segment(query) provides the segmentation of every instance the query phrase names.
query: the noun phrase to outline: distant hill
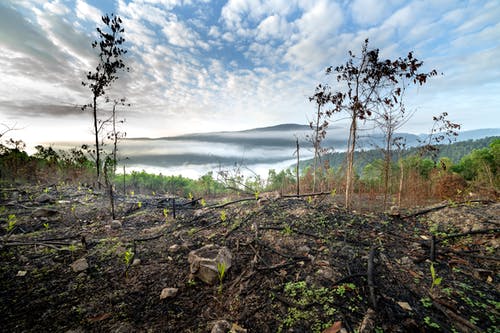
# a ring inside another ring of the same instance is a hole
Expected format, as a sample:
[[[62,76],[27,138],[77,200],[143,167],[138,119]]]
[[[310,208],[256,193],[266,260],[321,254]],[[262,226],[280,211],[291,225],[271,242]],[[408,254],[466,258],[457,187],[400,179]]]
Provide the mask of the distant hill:
[[[451,159],[453,163],[457,163],[465,156],[471,153],[473,150],[488,147],[494,139],[500,138],[500,136],[493,136],[474,140],[461,141],[446,145],[438,145],[439,151],[437,158],[447,157]],[[355,152],[355,167],[357,172],[361,172],[366,165],[377,159],[382,159],[383,157],[382,152],[377,149],[373,149],[369,150]],[[328,160],[331,167],[336,169],[343,165],[346,159],[346,153],[342,152],[326,154],[323,158],[324,161]],[[403,154],[405,156],[413,155],[418,153],[418,149],[414,147],[406,150]],[[313,163],[313,159],[310,159],[302,162],[303,168],[307,167]],[[395,153],[392,160],[396,161],[397,157]],[[475,134],[482,133],[483,132],[478,132]]]
[[[302,147],[307,147],[311,145],[307,140],[307,136],[312,134],[312,131],[308,125],[294,124],[280,124],[274,126],[250,129],[239,131],[227,131],[204,133],[196,133],[169,137],[149,138],[129,138],[125,140],[130,142],[135,141],[166,141],[170,142],[181,141],[185,142],[194,141],[199,142],[232,144],[240,146],[255,147],[269,146],[276,147],[294,147],[297,137]],[[328,128],[327,136],[322,145],[324,147],[332,148],[337,151],[342,151],[346,149],[346,144],[348,133],[348,129],[340,126],[332,126]],[[500,136],[500,128],[491,128],[489,129],[480,129],[460,132],[457,141],[474,140],[480,139],[485,137]],[[363,149],[368,149],[381,146],[384,140],[383,136],[379,134],[365,134],[361,133],[357,146]],[[427,137],[423,134],[397,133],[396,136],[404,137],[409,147],[418,145],[418,140]]]

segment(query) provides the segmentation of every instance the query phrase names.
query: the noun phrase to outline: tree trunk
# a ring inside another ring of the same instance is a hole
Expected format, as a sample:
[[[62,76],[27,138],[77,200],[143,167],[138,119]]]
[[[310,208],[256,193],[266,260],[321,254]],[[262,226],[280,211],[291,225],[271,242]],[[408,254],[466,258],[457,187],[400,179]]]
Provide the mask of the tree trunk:
[[[316,174],[318,165],[319,153],[319,131],[320,111],[320,105],[318,105],[317,116],[315,134],[314,143],[313,141],[314,149],[314,159],[313,180],[313,193],[316,192]]]
[[[392,134],[390,129],[389,129],[386,140],[386,145],[384,155],[384,171],[383,169],[384,175],[383,174],[384,180],[384,193],[383,208],[386,209],[387,204],[387,200],[389,189],[389,184],[390,174],[392,155],[391,150],[391,146]]]
[[[100,179],[100,157],[99,136],[98,130],[97,109],[97,96],[94,95],[93,102],[93,111],[94,125],[95,137],[96,157],[96,166],[97,184],[99,190],[101,188]]]
[[[354,154],[356,143],[357,119],[357,114],[354,113],[352,116],[352,120],[350,128],[347,151],[347,162],[346,179],[346,183],[345,200],[346,210],[351,208],[353,188],[354,172],[353,164],[354,162]]]
[[[402,160],[400,156],[399,160],[400,172],[399,186],[398,193],[398,205],[399,209],[401,207],[402,193],[403,189],[404,171],[403,161]]]
[[[299,141],[297,137],[296,142],[297,161],[296,172],[296,184],[297,182],[296,189],[296,193],[298,197],[300,194],[300,176],[299,172],[300,170],[299,165],[300,161],[299,154]]]

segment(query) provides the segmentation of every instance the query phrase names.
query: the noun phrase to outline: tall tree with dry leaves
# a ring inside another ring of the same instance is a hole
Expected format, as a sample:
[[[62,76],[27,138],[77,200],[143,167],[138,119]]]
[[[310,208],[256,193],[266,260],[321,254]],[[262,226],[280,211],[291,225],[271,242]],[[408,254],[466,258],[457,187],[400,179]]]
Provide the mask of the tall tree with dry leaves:
[[[330,116],[338,112],[346,112],[350,121],[350,127],[348,139],[345,199],[346,208],[351,208],[352,201],[354,174],[354,153],[357,146],[358,122],[371,118],[375,111],[385,107],[393,108],[398,105],[404,85],[408,82],[415,84],[423,85],[429,77],[437,75],[436,69],[426,73],[418,72],[424,63],[414,57],[411,51],[406,57],[393,60],[380,60],[378,49],[368,49],[368,39],[366,39],[362,47],[361,55],[357,56],[349,50],[349,58],[345,64],[335,67],[331,66],[326,69],[326,75],[334,75],[339,86],[339,90],[331,94],[332,109],[327,112]]]
[[[99,121],[98,116],[98,99],[106,94],[107,89],[111,87],[112,83],[118,79],[118,73],[121,71],[129,71],[129,67],[125,65],[123,57],[128,52],[122,46],[125,41],[123,36],[124,32],[123,24],[120,17],[111,14],[111,16],[107,15],[102,17],[104,28],[97,27],[98,39],[92,42],[92,48],[99,48],[98,63],[94,71],[89,71],[86,75],[87,81],[82,82],[82,85],[89,88],[92,94],[92,102],[84,106],[82,109],[92,108],[93,114],[93,120],[95,140],[95,158],[98,188],[100,188],[101,162],[100,154],[101,150],[99,139],[100,129],[98,126]]]

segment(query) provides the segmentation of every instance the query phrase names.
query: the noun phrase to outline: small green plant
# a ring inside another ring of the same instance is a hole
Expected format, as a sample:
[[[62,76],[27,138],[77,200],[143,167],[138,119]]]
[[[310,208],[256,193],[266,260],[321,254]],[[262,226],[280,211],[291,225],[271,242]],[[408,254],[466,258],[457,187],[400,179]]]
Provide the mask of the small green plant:
[[[219,282],[219,286],[218,291],[220,295],[222,293],[223,281],[224,275],[225,277],[226,269],[227,267],[225,262],[219,262],[218,264],[217,262],[217,267]]]
[[[255,191],[254,194],[255,200],[258,200],[260,195],[260,192],[259,191]]]
[[[431,263],[430,268],[431,276],[432,280],[432,284],[430,288],[430,291],[432,291],[435,286],[439,286],[440,285],[442,281],[442,277],[438,277],[435,269],[433,263]]]
[[[334,188],[331,192],[330,194],[333,199],[336,195],[336,188]]]
[[[124,253],[124,261],[127,267],[128,266],[129,266],[134,256],[134,254],[131,249],[127,249]]]
[[[313,200],[312,196],[308,196],[307,199],[308,204],[311,204]]]
[[[134,191],[130,191],[130,196],[134,196],[135,194],[135,192]]]
[[[283,228],[282,234],[283,233],[285,235],[291,235],[293,232],[292,228],[287,224],[285,224]]]
[[[142,202],[140,201],[136,203],[138,204],[137,205],[139,209],[142,207]]]
[[[189,279],[186,283],[186,284],[188,287],[192,287],[196,285],[196,281],[193,279]]]
[[[420,301],[425,308],[430,308],[432,306],[432,302],[430,298],[428,297],[423,297],[425,298],[421,298]]]
[[[190,191],[188,194],[188,198],[191,202],[193,199],[194,198],[192,193]]]
[[[43,223],[44,228],[47,230],[49,229],[49,223],[47,222],[45,223]]]
[[[15,214],[10,214],[8,215],[7,226],[5,228],[8,233],[14,229],[17,222],[17,219]]]
[[[440,327],[440,325],[432,321],[430,317],[428,316],[427,315],[424,319],[425,324],[430,327],[432,328],[439,329]]]
[[[206,207],[207,204],[204,198],[203,197],[200,201],[200,203],[202,207]]]
[[[223,223],[226,222],[227,218],[226,211],[224,210],[223,209],[220,213],[220,218]]]

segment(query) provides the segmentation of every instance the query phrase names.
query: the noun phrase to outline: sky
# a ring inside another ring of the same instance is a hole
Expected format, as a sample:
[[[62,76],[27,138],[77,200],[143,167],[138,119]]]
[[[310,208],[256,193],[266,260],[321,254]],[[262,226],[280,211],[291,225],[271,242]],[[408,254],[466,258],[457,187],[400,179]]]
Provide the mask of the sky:
[[[406,106],[415,112],[413,118],[402,130],[412,133],[424,133],[430,130],[432,117],[445,111],[466,130],[482,128],[500,127],[500,1],[418,0],[213,0],[52,0],[2,0],[0,4],[0,125],[18,129],[8,133],[10,137],[21,138],[29,144],[92,140],[92,116],[90,111],[82,111],[81,106],[91,101],[91,92],[81,84],[87,72],[96,69],[97,54],[90,44],[97,38],[96,27],[102,27],[101,14],[114,13],[123,19],[126,54],[124,60],[131,70],[121,74],[108,93],[111,98],[126,97],[131,107],[118,107],[119,117],[126,119],[123,129],[129,137],[160,137],[189,133],[247,129],[286,123],[308,124],[316,109],[309,99],[318,83],[328,83],[335,89],[335,81],[325,74],[326,67],[344,64],[350,50],[359,55],[364,39],[369,38],[369,48],[379,48],[381,59],[403,57],[410,51],[424,63],[425,70],[435,69],[444,74],[433,78],[424,86],[412,89],[407,94]],[[110,105],[101,101],[98,107],[109,111]]]

